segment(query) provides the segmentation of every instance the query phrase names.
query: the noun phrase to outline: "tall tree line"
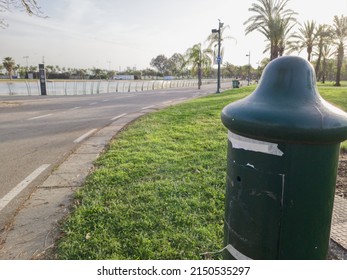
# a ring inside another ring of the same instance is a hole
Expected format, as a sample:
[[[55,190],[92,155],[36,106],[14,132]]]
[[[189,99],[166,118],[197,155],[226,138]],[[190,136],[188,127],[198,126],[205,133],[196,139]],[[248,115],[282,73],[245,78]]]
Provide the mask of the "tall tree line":
[[[313,21],[308,21],[302,24],[298,23],[296,18],[297,13],[286,7],[291,0],[257,0],[248,10],[254,14],[243,24],[246,25],[245,33],[248,34],[254,31],[257,31],[264,35],[269,44],[266,48],[264,52],[270,51],[270,61],[285,53],[289,53],[295,51],[299,52],[306,48],[307,54],[307,59],[311,62],[313,56],[317,59],[314,61],[316,73],[318,80],[325,80],[327,66],[327,62],[331,57],[336,56],[336,68],[335,85],[340,87],[341,74],[345,52],[347,37],[347,17],[343,15],[334,17],[332,25],[322,24],[318,25]],[[294,27],[298,24],[299,26],[298,31],[292,32]]]

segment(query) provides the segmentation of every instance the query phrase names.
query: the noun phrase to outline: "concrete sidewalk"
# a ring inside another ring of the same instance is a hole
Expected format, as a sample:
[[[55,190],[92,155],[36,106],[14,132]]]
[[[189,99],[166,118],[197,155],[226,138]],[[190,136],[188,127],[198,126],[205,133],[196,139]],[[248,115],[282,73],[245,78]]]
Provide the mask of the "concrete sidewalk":
[[[333,213],[332,222],[331,232],[330,236],[331,240],[329,256],[333,259],[342,259],[347,260],[347,199],[337,196],[335,196]]]
[[[73,197],[75,192],[83,183],[86,177],[93,170],[93,163],[103,151],[113,137],[125,126],[139,117],[153,111],[159,110],[165,107],[179,103],[185,100],[178,100],[173,102],[164,104],[123,116],[106,127],[97,132],[85,141],[49,176],[43,184],[39,186],[14,219],[8,229],[1,233],[0,238],[0,259],[8,260],[19,259],[25,260],[55,258],[50,254],[60,233],[59,228],[61,220],[68,215],[69,211],[73,202]],[[331,244],[329,252],[329,259],[347,259],[347,200],[337,196],[335,198],[331,235]]]

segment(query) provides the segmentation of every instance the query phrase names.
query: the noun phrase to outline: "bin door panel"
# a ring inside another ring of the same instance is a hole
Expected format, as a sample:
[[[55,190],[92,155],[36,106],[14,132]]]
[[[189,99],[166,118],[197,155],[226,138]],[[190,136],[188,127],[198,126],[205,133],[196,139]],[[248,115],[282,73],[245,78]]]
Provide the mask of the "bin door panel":
[[[277,259],[282,205],[282,189],[283,175],[267,173],[256,170],[252,165],[245,166],[232,163],[228,169],[226,199],[226,206],[225,223],[226,231],[225,242],[231,249],[244,255],[252,259]]]

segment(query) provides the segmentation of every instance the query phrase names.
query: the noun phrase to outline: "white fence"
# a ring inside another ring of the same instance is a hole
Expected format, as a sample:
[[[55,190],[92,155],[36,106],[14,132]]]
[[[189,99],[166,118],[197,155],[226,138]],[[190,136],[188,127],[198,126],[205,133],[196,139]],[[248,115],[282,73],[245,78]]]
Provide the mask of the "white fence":
[[[55,80],[53,81],[47,81],[46,85],[47,91],[47,95],[81,95],[107,93],[115,93],[136,92],[154,90],[172,88],[197,87],[197,80],[172,80],[168,81],[158,80],[136,80],[132,81],[118,80],[82,80],[74,81],[76,80],[63,81]],[[40,84],[38,80],[32,80],[18,81],[12,80],[14,81],[2,82],[0,80],[0,96],[17,95],[26,95],[28,96],[41,94],[40,88]],[[215,80],[204,80],[203,84],[217,83]]]

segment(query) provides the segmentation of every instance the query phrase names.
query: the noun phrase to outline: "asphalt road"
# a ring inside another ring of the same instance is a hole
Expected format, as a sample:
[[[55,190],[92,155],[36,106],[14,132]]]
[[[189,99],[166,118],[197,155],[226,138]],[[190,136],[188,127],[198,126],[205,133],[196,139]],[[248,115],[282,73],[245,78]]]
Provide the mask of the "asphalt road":
[[[126,114],[136,112],[152,106],[168,102],[187,99],[214,92],[216,85],[206,85],[200,91],[194,88],[182,88],[133,93],[115,93],[95,95],[71,96],[1,97],[0,102],[0,230],[11,221],[13,216],[37,185],[43,182],[48,176],[82,141],[95,132],[113,122],[113,120]]]

